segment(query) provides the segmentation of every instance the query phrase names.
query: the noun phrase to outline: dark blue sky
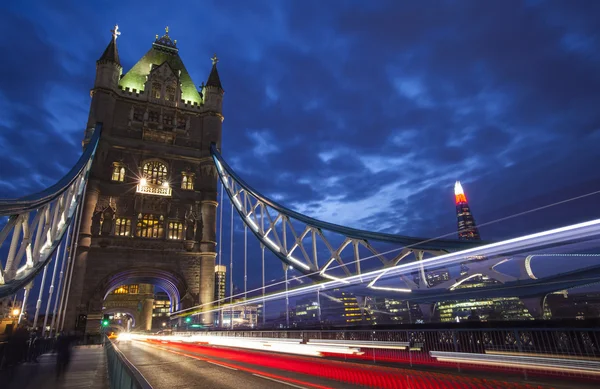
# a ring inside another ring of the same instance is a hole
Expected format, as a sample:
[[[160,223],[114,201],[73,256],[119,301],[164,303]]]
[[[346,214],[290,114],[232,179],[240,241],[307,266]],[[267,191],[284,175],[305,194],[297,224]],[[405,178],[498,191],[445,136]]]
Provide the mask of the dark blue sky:
[[[163,34],[166,24],[196,85],[207,79],[213,52],[220,56],[219,69],[224,88],[223,155],[245,180],[267,195],[296,210],[321,219],[358,228],[420,236],[436,236],[456,231],[452,188],[455,180],[462,180],[477,221],[483,223],[548,204],[600,190],[600,51],[599,1],[350,1],[130,1],[126,2],[38,1],[23,0],[2,6],[0,21],[2,29],[0,72],[0,198],[27,194],[56,182],[78,158],[93,85],[95,62],[108,43],[112,26],[118,22],[122,34],[117,42],[125,73],[150,47],[156,34]],[[600,217],[599,195],[481,228],[484,239],[498,239]]]

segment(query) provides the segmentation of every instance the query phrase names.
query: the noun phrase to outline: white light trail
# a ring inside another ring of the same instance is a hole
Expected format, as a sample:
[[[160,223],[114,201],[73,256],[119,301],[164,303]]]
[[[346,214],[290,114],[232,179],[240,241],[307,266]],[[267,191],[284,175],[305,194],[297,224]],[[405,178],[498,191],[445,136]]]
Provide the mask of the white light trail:
[[[227,309],[233,307],[273,300],[285,297],[286,293],[290,297],[317,291],[319,289],[328,289],[338,287],[342,287],[347,283],[359,283],[372,281],[384,275],[389,276],[406,274],[419,269],[420,265],[447,266],[464,261],[467,257],[480,255],[484,256],[499,255],[508,252],[514,252],[528,250],[541,246],[600,235],[600,219],[594,220],[573,225],[523,236],[474,248],[435,257],[416,262],[400,264],[392,268],[380,269],[365,273],[344,278],[344,282],[337,280],[328,281],[323,283],[310,285],[300,288],[275,293],[265,297],[258,297],[249,299],[242,302],[226,305]],[[200,309],[202,305],[175,312],[172,315],[183,314],[190,311]],[[276,250],[280,248],[271,240],[265,236],[265,242],[270,245]],[[205,313],[218,311],[218,309],[202,311]],[[407,291],[399,288],[403,292]],[[195,312],[194,315],[201,313]]]
[[[343,344],[335,344],[331,343],[323,344],[318,344],[302,343],[302,339],[253,338],[247,338],[205,335],[199,334],[189,336],[175,335],[153,335],[129,334],[123,340],[129,339],[136,340],[152,340],[164,342],[197,343],[204,345],[241,348],[248,349],[290,354],[321,357],[323,353],[349,355],[360,355],[364,354],[356,345],[353,347]]]
[[[439,361],[455,363],[466,363],[493,366],[499,366],[503,367],[509,364],[512,366],[536,370],[569,372],[573,372],[583,374],[589,374],[600,375],[600,362],[592,360],[577,360],[551,357],[552,356],[534,357],[514,355],[496,355],[454,352],[430,351],[430,355]]]

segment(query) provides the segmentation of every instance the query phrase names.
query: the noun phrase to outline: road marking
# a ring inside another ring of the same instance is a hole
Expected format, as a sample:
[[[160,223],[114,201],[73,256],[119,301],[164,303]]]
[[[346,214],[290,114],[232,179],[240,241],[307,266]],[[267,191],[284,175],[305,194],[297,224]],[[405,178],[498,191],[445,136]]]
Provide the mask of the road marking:
[[[197,356],[176,351],[165,347],[152,344],[152,342],[143,342],[143,344],[152,348],[160,349],[171,353],[202,361],[213,363],[207,359]],[[288,379],[291,381],[306,385],[304,386],[297,386],[285,381],[281,381],[282,383],[301,389],[313,388],[320,389],[333,389],[332,387],[315,384],[308,382],[301,381],[293,379]],[[270,377],[264,376],[256,373],[270,374],[253,369],[236,365],[237,369],[227,366],[218,364],[218,365],[229,368],[233,370],[238,370],[262,377],[262,378],[271,379]],[[280,376],[272,375],[279,378],[286,379],[286,378]],[[279,380],[273,379],[272,380],[280,382]]]
[[[257,374],[252,374],[257,377],[280,383],[291,386],[297,388],[303,389],[307,389],[307,388],[293,384],[292,384],[288,382],[272,378]]]
[[[234,370],[238,370],[238,369],[224,365],[214,362],[206,360],[207,363],[211,363],[211,364],[215,365],[229,369]]]

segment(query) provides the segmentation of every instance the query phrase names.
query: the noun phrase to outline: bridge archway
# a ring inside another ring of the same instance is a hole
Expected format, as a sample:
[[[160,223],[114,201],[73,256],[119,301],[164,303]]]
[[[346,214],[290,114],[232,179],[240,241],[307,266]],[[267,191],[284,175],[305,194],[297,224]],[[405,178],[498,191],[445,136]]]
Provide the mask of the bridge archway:
[[[162,290],[166,293],[170,302],[172,311],[178,310],[193,302],[193,297],[189,294],[187,284],[183,276],[171,270],[147,267],[131,267],[114,271],[101,279],[95,286],[88,301],[88,317],[87,328],[91,330],[100,326],[100,318],[103,313],[116,312],[126,312],[127,308],[118,304],[114,306],[105,306],[105,301],[111,292],[123,285],[142,284],[149,284]],[[130,307],[130,313],[136,322],[135,329],[151,330],[153,303],[153,294],[140,294],[140,301],[138,307]]]
[[[171,304],[172,310],[179,310],[182,305],[182,301],[186,298],[187,286],[183,277],[173,272],[166,270],[154,268],[138,267],[123,269],[115,272],[108,275],[100,281],[96,288],[93,299],[99,299],[103,301],[111,291],[122,285],[138,283],[151,284],[158,287],[166,292],[169,298]]]
[[[110,307],[112,308],[103,309],[103,314],[110,314],[123,313],[130,317],[132,319],[131,328],[135,328],[137,322],[138,324],[139,320],[139,313],[132,309],[127,307]],[[127,326],[122,326],[125,327]]]

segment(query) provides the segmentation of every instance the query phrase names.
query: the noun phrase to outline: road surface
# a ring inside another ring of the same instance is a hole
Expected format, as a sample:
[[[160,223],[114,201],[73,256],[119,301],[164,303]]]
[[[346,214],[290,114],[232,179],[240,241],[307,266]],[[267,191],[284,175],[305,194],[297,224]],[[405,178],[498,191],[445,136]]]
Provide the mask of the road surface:
[[[232,363],[224,359],[204,355],[200,352],[183,352],[167,345],[159,345],[136,341],[121,343],[117,346],[147,380],[154,389],[182,389],[187,388],[210,389],[261,389],[270,388],[279,389],[302,388],[346,388],[351,389],[360,387],[302,374],[286,373],[284,377],[280,370],[242,363]]]

